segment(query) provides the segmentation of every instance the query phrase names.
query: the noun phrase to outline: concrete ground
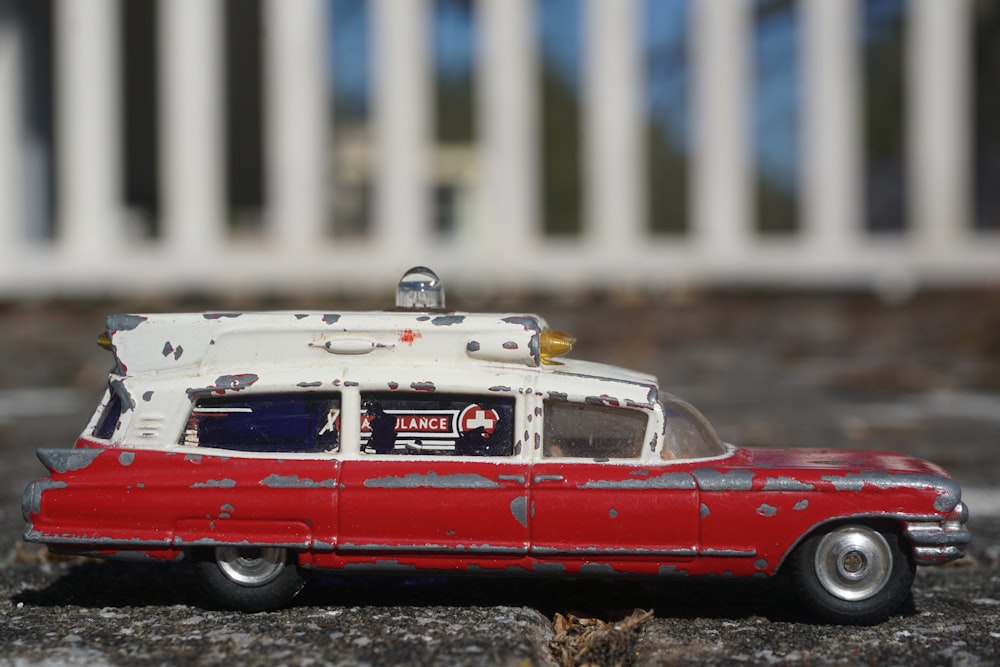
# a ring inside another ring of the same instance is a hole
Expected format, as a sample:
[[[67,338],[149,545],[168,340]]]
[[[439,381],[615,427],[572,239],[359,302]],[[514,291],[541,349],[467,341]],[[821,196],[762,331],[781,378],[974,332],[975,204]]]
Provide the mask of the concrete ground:
[[[125,304],[7,304],[0,313],[0,665],[101,664],[372,664],[506,665],[554,664],[566,634],[598,630],[587,656],[598,664],[998,664],[1000,658],[1000,308],[1000,292],[923,295],[901,305],[887,306],[863,295],[677,295],[659,298],[589,296],[576,299],[452,305],[480,309],[528,309],[545,315],[552,326],[572,332],[580,339],[573,356],[653,371],[664,389],[700,406],[726,440],[736,444],[896,449],[928,458],[946,467],[965,490],[974,538],[968,558],[946,567],[919,569],[912,600],[900,614],[874,629],[816,625],[803,616],[787,582],[698,581],[642,583],[441,578],[315,578],[290,610],[245,615],[212,608],[185,563],[164,566],[58,559],[18,541],[23,524],[18,503],[25,483],[44,472],[34,455],[35,448],[70,446],[95,405],[111,358],[94,344],[106,312],[186,307]],[[289,303],[267,306],[340,308],[344,303]],[[655,612],[627,629],[636,608]]]

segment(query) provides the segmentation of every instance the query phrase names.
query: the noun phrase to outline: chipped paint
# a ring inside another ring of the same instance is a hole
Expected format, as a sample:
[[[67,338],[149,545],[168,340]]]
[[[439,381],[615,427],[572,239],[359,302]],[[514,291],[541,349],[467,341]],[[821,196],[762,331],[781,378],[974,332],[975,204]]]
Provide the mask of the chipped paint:
[[[466,344],[466,349],[467,353],[475,353],[481,351],[481,343],[476,340],[471,340]]]
[[[510,509],[513,516],[522,526],[526,528],[528,527],[527,505],[527,496],[517,496],[510,502]]]
[[[436,391],[436,387],[434,383],[430,381],[423,381],[419,382],[412,382],[409,387],[415,391],[423,391],[432,392]]]
[[[42,496],[46,491],[63,488],[67,486],[66,482],[60,481],[54,481],[46,477],[45,479],[37,480],[29,484],[22,495],[22,501],[21,505],[23,517],[25,521],[30,521],[30,515],[39,513],[41,509],[41,502]]]
[[[706,548],[699,551],[701,556],[736,558],[747,558],[757,556],[757,551],[752,549],[748,550]]]
[[[180,344],[175,348],[168,340],[164,345],[162,352],[162,356],[167,357],[172,354],[175,361],[179,360],[183,353],[183,348]]]
[[[584,400],[585,404],[608,407],[620,407],[620,400],[607,394],[603,394],[598,396],[586,396]]]
[[[234,488],[236,485],[236,481],[231,478],[226,478],[222,479],[210,479],[203,482],[197,482],[192,484],[189,488]]]
[[[809,505],[809,499],[802,499],[795,503],[792,510],[801,511],[807,509]]]
[[[336,314],[325,314],[322,316],[322,320],[325,324],[330,325],[334,324],[340,321],[342,315]]]
[[[747,470],[734,470],[727,473],[723,473],[714,469],[699,469],[692,472],[700,490],[716,492],[723,491],[751,491],[754,472]]]
[[[614,508],[610,508],[608,514],[610,519],[616,519],[618,516],[618,510]]]
[[[502,321],[509,324],[521,325],[525,330],[536,334],[541,333],[541,328],[537,319],[537,318],[530,316],[510,316],[502,318]]]
[[[705,518],[711,515],[711,511],[707,504],[701,503],[699,512],[700,514],[700,518],[704,519]]]
[[[108,332],[113,333],[123,331],[132,331],[148,319],[146,316],[123,314],[121,315],[111,315],[106,318],[106,328]]]
[[[493,392],[507,393],[511,392],[511,387],[507,385],[495,385],[488,388],[488,391]]]
[[[600,563],[585,563],[580,566],[579,572],[582,574],[598,574],[603,575],[614,574],[616,571],[612,565]]]
[[[118,458],[119,463],[123,466],[130,466],[134,462],[135,458],[135,452],[122,452]]]
[[[522,475],[501,474],[497,476],[499,481],[504,481],[513,482],[520,485],[524,485],[526,482],[526,477]]]
[[[961,491],[959,485],[951,480],[937,475],[903,474],[896,474],[885,472],[864,472],[835,476],[823,476],[822,479],[829,482],[839,491],[862,491],[867,484],[883,490],[905,488],[920,488],[934,490],[940,495],[934,502],[934,508],[940,511],[947,512],[955,508],[961,499]]]
[[[418,569],[416,564],[404,564],[397,560],[378,560],[371,563],[349,563],[344,565],[344,570],[349,571],[353,570],[358,571],[372,571],[403,572],[401,571],[410,572]]]
[[[260,481],[260,485],[272,488],[301,489],[336,488],[337,483],[335,479],[327,479],[319,481],[315,481],[310,478],[301,478],[296,475],[285,475],[271,474]]]
[[[764,570],[769,567],[769,563],[765,558],[761,558],[756,560],[754,564],[755,568],[760,570]]]
[[[300,388],[310,388],[321,387],[323,383],[322,381],[303,381],[297,383],[296,386]]]
[[[215,381],[214,385],[201,388],[190,388],[185,391],[190,399],[200,395],[208,393],[213,393],[219,395],[225,395],[228,391],[237,392],[242,391],[253,385],[259,380],[259,375],[252,373],[246,373],[242,374],[231,374],[219,376]]]
[[[449,315],[447,316],[439,316],[435,317],[431,320],[431,324],[435,326],[450,326],[460,324],[464,322],[466,318],[464,315]]]
[[[36,451],[36,455],[45,467],[57,473],[65,473],[84,469],[91,465],[104,449],[64,449],[42,448]]]
[[[548,399],[553,400],[564,401],[568,401],[568,394],[563,392],[552,391],[548,391],[547,394]]]
[[[540,547],[532,546],[530,550],[532,554],[545,555],[545,556],[562,555],[577,557],[610,556],[619,557],[666,557],[693,558],[698,554],[694,548],[669,548],[665,549],[647,548],[634,548],[600,547],[593,546],[587,547]]]
[[[532,478],[532,482],[536,484],[548,482],[560,482],[564,480],[564,477],[561,475],[537,475]]]
[[[130,411],[135,409],[136,403],[134,399],[122,379],[114,379],[109,382],[110,389],[120,398],[122,405],[122,411],[125,412]]]
[[[778,513],[778,509],[774,506],[770,505],[765,502],[756,508],[756,512],[761,515],[767,517],[773,517]]]
[[[150,390],[151,391],[147,391],[142,394],[142,398],[144,402],[148,402],[151,401],[154,395],[154,391]]]
[[[385,477],[369,479],[364,482],[364,487],[369,488],[442,488],[469,489],[502,488],[499,483],[482,475],[466,473],[439,475],[433,471],[426,474],[410,474],[400,477]]]
[[[204,319],[209,320],[231,319],[235,319],[241,317],[243,313],[237,312],[220,312],[216,313],[204,313],[203,315]]]
[[[503,349],[508,350],[518,350],[520,345],[515,341],[505,341],[502,345]]]
[[[671,490],[694,490],[696,486],[693,478],[686,473],[666,473],[645,479],[601,480],[591,480],[577,487],[581,489],[648,489]]]
[[[763,491],[813,491],[815,488],[813,484],[806,483],[790,477],[778,477],[776,478],[767,478],[763,487]]]

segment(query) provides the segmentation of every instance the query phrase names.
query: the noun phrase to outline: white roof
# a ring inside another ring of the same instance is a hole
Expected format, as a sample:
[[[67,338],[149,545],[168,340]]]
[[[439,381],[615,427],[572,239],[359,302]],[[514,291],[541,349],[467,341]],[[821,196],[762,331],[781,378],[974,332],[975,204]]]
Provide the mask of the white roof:
[[[117,315],[107,317],[107,330],[121,375],[133,376],[155,373],[200,373],[216,369],[309,366],[343,364],[345,358],[364,354],[364,363],[372,365],[452,361],[456,362],[540,367],[539,333],[548,325],[536,315],[395,311],[369,312],[286,312],[141,314]]]

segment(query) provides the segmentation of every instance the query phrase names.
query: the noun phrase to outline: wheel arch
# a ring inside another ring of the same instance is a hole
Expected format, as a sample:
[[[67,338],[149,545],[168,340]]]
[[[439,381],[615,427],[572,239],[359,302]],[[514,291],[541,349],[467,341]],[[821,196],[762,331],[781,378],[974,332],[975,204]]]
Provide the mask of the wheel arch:
[[[814,524],[803,532],[799,536],[783,553],[775,569],[775,574],[781,573],[787,566],[792,555],[803,544],[812,537],[832,530],[842,526],[853,524],[861,524],[882,532],[891,532],[899,536],[901,545],[906,545],[909,558],[913,558],[913,547],[906,535],[904,528],[905,522],[914,520],[914,517],[907,515],[880,513],[860,513],[828,518]]]

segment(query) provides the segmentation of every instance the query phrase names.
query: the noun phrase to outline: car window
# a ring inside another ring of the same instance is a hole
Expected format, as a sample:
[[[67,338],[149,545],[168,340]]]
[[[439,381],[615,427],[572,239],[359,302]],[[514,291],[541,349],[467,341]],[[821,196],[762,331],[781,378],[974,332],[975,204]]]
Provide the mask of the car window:
[[[648,419],[644,413],[634,410],[604,406],[556,401],[544,401],[543,454],[544,458],[571,457],[594,459],[623,458],[636,458],[640,456]]]
[[[667,397],[662,402],[664,412],[665,430],[664,445],[661,451],[661,458],[666,459],[703,458],[726,454],[726,449],[709,421],[691,405],[675,397]]]
[[[362,393],[361,451],[365,454],[471,456],[510,456],[514,454],[513,422],[514,416],[514,398],[474,395],[450,395],[386,392],[384,393]]]
[[[198,399],[191,412],[183,438],[183,444],[252,452],[295,452],[308,453],[331,452],[339,449],[340,416],[340,395],[336,393],[277,393],[203,398]]]

